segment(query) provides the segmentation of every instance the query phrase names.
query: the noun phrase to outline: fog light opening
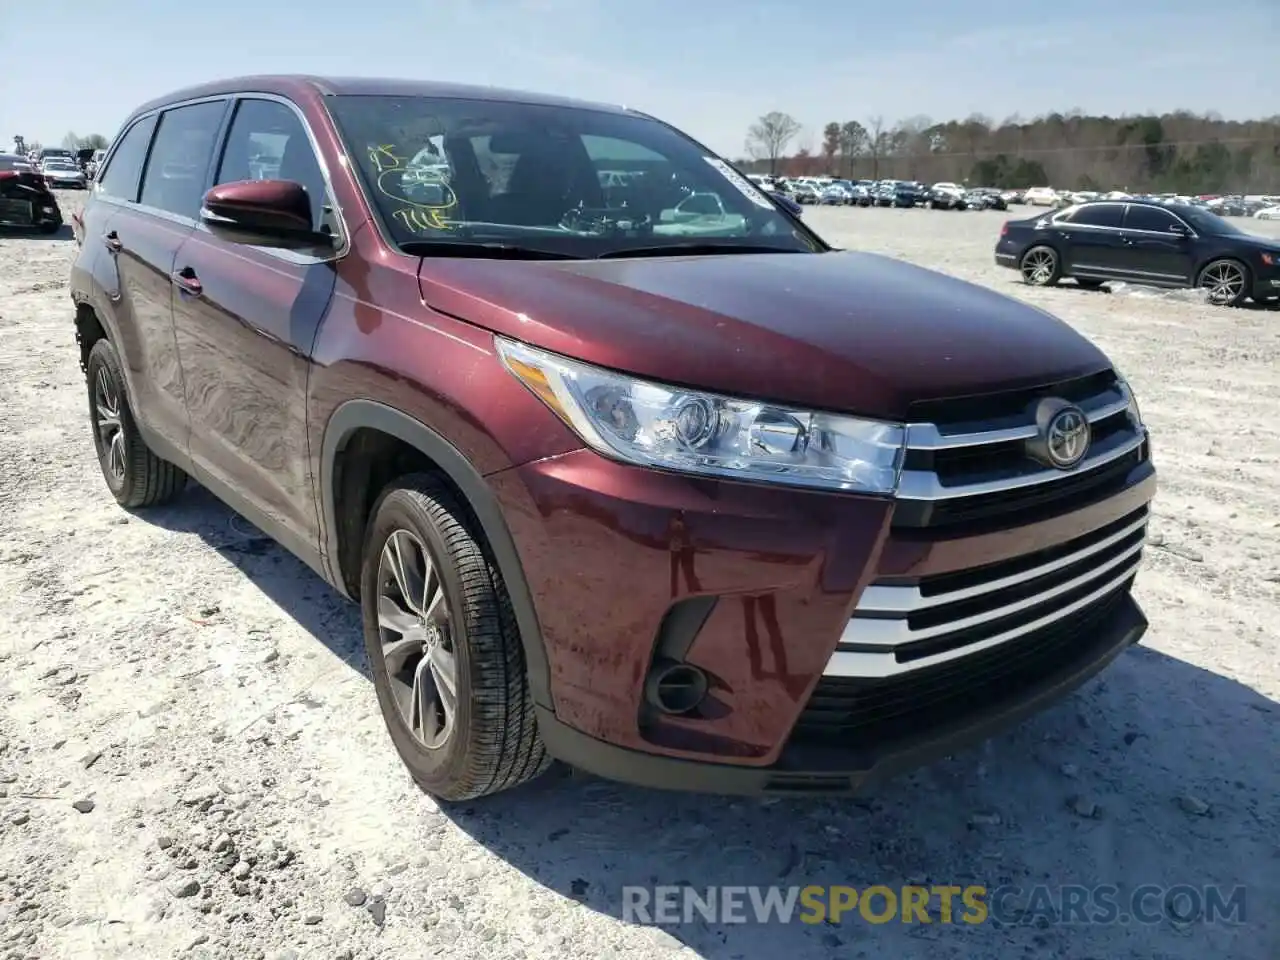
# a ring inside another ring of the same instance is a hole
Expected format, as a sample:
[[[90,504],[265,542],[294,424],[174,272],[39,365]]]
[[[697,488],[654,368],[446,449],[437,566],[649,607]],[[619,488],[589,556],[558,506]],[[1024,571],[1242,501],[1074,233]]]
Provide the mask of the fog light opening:
[[[709,687],[708,678],[703,670],[690,664],[667,661],[658,664],[650,671],[645,684],[645,699],[654,708],[665,715],[685,715],[694,711],[706,697]]]

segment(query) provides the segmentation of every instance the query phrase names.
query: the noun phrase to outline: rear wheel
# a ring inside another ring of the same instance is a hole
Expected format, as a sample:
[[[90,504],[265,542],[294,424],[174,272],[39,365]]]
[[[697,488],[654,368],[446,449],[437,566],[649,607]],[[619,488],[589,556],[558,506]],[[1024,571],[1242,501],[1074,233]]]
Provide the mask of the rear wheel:
[[[1059,257],[1053,248],[1043,245],[1037,245],[1026,251],[1019,262],[1020,271],[1024,281],[1030,285],[1049,286],[1056,284],[1061,277],[1061,267]]]
[[[364,635],[380,707],[395,747],[415,780],[426,792],[445,800],[458,801],[480,797],[519,785],[541,773],[549,764],[536,724],[521,641],[505,585],[474,532],[466,512],[449,488],[429,474],[401,477],[382,494],[375,508],[364,553],[361,586]]]
[[[129,508],[155,506],[171,501],[181,493],[188,477],[181,469],[153,453],[140,435],[130,407],[119,357],[112,343],[103,338],[93,346],[88,358],[86,376],[88,387],[90,417],[99,463],[108,486],[118,503]]]
[[[1249,276],[1247,268],[1236,260],[1222,259],[1207,264],[1201,271],[1197,279],[1197,286],[1206,291],[1208,301],[1214,305],[1225,306],[1235,306],[1245,299],[1249,286]]]

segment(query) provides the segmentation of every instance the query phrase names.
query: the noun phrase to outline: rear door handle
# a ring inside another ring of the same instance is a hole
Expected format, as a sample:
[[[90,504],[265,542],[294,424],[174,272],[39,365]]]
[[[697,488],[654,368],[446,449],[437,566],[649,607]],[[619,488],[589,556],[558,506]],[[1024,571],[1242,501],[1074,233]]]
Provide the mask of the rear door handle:
[[[120,240],[116,231],[110,231],[102,236],[104,244],[113,252],[119,252],[123,247],[123,242]]]
[[[172,280],[185,292],[198,297],[204,289],[193,268],[187,266],[172,274]]]

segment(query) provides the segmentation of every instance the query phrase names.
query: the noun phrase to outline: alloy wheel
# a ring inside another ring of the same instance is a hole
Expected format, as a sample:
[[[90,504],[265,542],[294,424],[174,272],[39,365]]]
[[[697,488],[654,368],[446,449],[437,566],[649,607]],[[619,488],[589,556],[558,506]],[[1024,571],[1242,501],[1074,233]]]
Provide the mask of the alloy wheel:
[[[408,529],[397,529],[387,538],[379,561],[377,607],[378,626],[387,678],[401,718],[415,739],[426,749],[438,749],[447,743],[454,730],[457,707],[457,668],[450,613],[441,577],[421,539]]]
[[[126,472],[125,440],[121,420],[121,408],[119,394],[106,368],[101,365],[97,371],[94,388],[94,425],[99,441],[99,447],[108,470],[114,480],[119,482],[124,480]]]
[[[1201,276],[1200,286],[1207,291],[1208,300],[1213,304],[1222,305],[1234,303],[1244,291],[1246,280],[1243,269],[1234,263],[1224,261],[1208,266]]]
[[[1021,272],[1024,279],[1027,283],[1037,285],[1044,285],[1052,279],[1056,268],[1056,255],[1053,251],[1046,248],[1040,248],[1030,252],[1024,258],[1021,265]]]

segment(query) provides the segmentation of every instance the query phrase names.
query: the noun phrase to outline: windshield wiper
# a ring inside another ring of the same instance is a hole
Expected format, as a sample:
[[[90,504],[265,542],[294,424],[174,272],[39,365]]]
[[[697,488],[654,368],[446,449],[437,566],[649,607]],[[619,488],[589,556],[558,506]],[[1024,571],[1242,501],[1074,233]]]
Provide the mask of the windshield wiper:
[[[599,255],[597,259],[674,256],[692,256],[725,254],[800,253],[805,251],[792,248],[756,244],[751,245],[721,242],[690,242],[615,249]]]
[[[409,254],[427,257],[437,256],[442,257],[517,260],[574,260],[583,258],[568,253],[541,248],[503,242],[483,241],[439,240],[435,241],[421,240],[399,242],[400,248]]]

